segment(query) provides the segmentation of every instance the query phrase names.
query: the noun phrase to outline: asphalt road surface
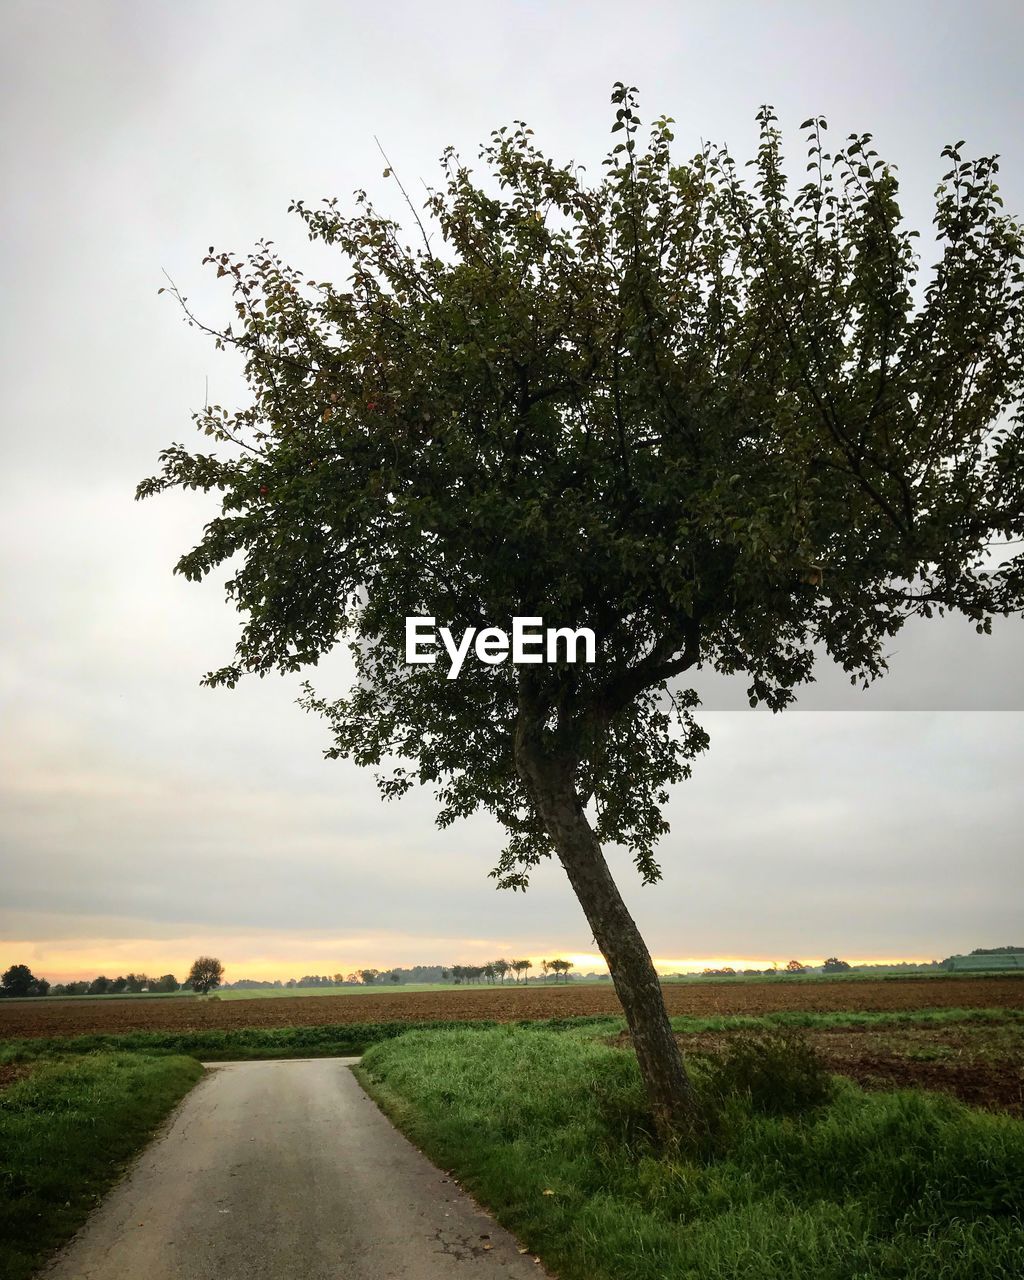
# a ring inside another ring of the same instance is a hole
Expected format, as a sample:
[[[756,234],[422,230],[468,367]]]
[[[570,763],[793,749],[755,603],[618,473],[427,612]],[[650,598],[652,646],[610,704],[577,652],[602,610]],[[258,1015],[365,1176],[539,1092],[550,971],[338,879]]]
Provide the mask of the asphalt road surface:
[[[502,1280],[537,1280],[543,1269],[461,1190],[399,1134],[362,1090],[349,1068],[352,1058],[216,1064],[212,1066],[123,1181],[107,1197],[80,1232],[42,1274],[45,1280],[448,1280],[489,1276]]]

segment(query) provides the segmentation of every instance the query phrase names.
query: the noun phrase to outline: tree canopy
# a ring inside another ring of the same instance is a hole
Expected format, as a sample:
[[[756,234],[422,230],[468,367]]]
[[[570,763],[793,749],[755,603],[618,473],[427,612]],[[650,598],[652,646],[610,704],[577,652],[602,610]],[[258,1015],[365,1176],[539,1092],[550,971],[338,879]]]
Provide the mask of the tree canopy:
[[[50,985],[46,979],[36,977],[27,965],[18,963],[10,966],[0,977],[0,995],[10,997],[42,996],[48,993]]]
[[[437,787],[442,824],[484,807],[511,833],[498,876],[515,887],[550,846],[514,763],[514,721],[528,701],[576,758],[580,794],[596,801],[598,838],[628,844],[645,879],[653,879],[664,792],[706,742],[686,694],[665,694],[666,681],[695,663],[749,676],[750,700],[781,709],[810,676],[817,642],[857,680],[885,671],[884,645],[911,615],[958,609],[984,630],[992,617],[1022,608],[1021,557],[992,566],[988,544],[1024,535],[1020,401],[1022,352],[1020,227],[1002,213],[994,158],[963,159],[960,143],[948,148],[934,225],[941,257],[926,281],[900,214],[897,175],[859,134],[828,153],[822,118],[804,121],[809,177],[797,187],[787,177],[775,115],[760,111],[760,146],[748,178],[724,149],[709,145],[685,163],[673,158],[671,120],[657,120],[643,149],[633,90],[615,93],[617,144],[599,181],[542,156],[525,124],[496,131],[482,151],[483,180],[449,151],[416,247],[360,193],[355,215],[294,203],[312,238],[337,248],[348,275],[343,284],[314,281],[282,262],[268,242],[244,259],[212,250],[207,260],[232,286],[237,319],[216,337],[243,352],[252,400],[237,412],[213,405],[198,415],[199,427],[228,449],[201,455],[174,444],[139,495],[177,486],[220,491],[222,510],[177,570],[196,580],[235,557],[227,592],[245,618],[234,662],[206,678],[232,686],[244,672],[299,671],[343,640],[354,644],[361,680],[345,699],[308,701],[333,721],[337,753],[367,764],[399,762],[381,781],[389,797],[419,780]],[[420,614],[461,626],[499,625],[535,613],[551,625],[592,626],[600,641],[596,665],[558,668],[466,665],[458,680],[402,662],[404,618]]]
[[[199,994],[206,994],[220,985],[224,971],[224,966],[218,959],[206,956],[200,956],[193,963],[184,984],[190,987]]]

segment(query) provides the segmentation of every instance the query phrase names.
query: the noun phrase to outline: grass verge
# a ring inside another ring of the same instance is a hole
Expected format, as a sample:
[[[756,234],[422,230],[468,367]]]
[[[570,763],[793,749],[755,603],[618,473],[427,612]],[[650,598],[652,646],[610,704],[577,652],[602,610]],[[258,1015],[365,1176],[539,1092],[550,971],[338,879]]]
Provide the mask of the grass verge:
[[[779,1028],[824,1029],[847,1027],[897,1027],[910,1025],[935,1026],[958,1023],[992,1023],[1024,1025],[1024,1010],[998,1007],[986,1009],[945,1008],[889,1011],[780,1011],[761,1015],[677,1016],[671,1018],[673,1029],[681,1033],[695,1033],[725,1031],[759,1031]]]
[[[456,1024],[434,1021],[418,1023],[396,1021],[383,1023],[363,1023],[317,1026],[216,1029],[185,1031],[144,1031],[114,1034],[94,1034],[64,1037],[10,1039],[0,1042],[0,1061],[25,1061],[54,1054],[90,1054],[99,1051],[127,1053],[186,1055],[209,1061],[322,1056],[359,1056],[369,1045],[398,1036],[411,1029],[440,1030],[456,1025],[464,1027],[481,1024],[466,1023]],[[594,1020],[604,1026],[607,1019]]]
[[[414,1030],[447,1031],[496,1028],[495,1021],[437,1021],[393,1021],[294,1027],[211,1029],[187,1031],[145,1031],[60,1037],[33,1037],[0,1039],[0,1061],[23,1061],[59,1054],[86,1054],[100,1051],[187,1055],[212,1060],[331,1056],[358,1056],[374,1045]],[[950,1009],[886,1012],[782,1012],[756,1016],[732,1015],[708,1017],[677,1016],[671,1020],[675,1031],[692,1033],[739,1030],[756,1031],[790,1027],[809,1028],[951,1024],[960,1022],[1024,1024],[1023,1010],[994,1008],[981,1010]],[[602,1015],[506,1023],[533,1031],[567,1030],[597,1036],[613,1036],[625,1029],[624,1019]]]
[[[949,1099],[914,1093],[866,1094],[847,1082],[837,1082],[832,1100],[797,1116],[764,1114],[742,1093],[723,1100],[709,1064],[700,1069],[699,1085],[719,1119],[716,1147],[698,1158],[663,1159],[652,1144],[635,1059],[590,1037],[506,1027],[435,1034],[417,1032],[368,1050],[358,1073],[370,1093],[429,1156],[454,1174],[564,1280],[881,1280],[1017,1280],[1024,1272],[1024,1242],[1020,1190],[1024,1182],[1024,1123],[971,1110]]]
[[[74,1233],[131,1156],[138,1151],[157,1126],[203,1073],[200,1064],[191,1058],[102,1053],[70,1059],[55,1058],[37,1063],[29,1074],[0,1092],[0,1274],[7,1280],[26,1280],[52,1251]]]

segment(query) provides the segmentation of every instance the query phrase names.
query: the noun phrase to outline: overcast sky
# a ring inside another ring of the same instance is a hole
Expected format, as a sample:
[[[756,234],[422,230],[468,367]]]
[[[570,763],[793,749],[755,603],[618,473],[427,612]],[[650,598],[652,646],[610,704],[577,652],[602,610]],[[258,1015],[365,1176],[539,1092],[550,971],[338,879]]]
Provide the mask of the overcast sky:
[[[835,133],[873,131],[880,154],[899,165],[908,220],[927,234],[943,144],[965,138],[969,154],[1000,152],[1007,208],[1024,214],[1024,116],[1019,88],[1024,6],[1001,3],[573,3],[131,2],[5,0],[0,10],[2,133],[0,588],[0,969],[18,960],[55,981],[76,974],[183,971],[200,950],[220,955],[231,979],[561,952],[585,961],[595,947],[559,868],[542,868],[527,896],[497,893],[487,876],[502,838],[484,819],[438,833],[427,793],[386,807],[356,766],[322,761],[325,728],[295,707],[296,683],[274,679],[216,693],[198,688],[200,674],[230,658],[236,620],[213,581],[199,588],[172,577],[171,566],[213,512],[212,500],[181,494],[137,506],[132,490],[170,440],[193,442],[190,415],[205,399],[232,404],[239,373],[156,292],[169,273],[203,316],[222,322],[229,302],[199,261],[210,244],[242,251],[267,235],[301,266],[312,260],[288,201],[368,190],[384,210],[402,216],[372,136],[376,133],[411,191],[438,179],[437,157],[449,142],[470,158],[492,128],[522,117],[548,153],[597,168],[609,141],[611,84],[619,78],[640,86],[644,119],[673,115],[681,155],[714,138],[749,156],[759,104],[773,102],[796,150],[800,120],[823,112]],[[1020,829],[1024,726],[1020,623],[1006,623],[988,640],[957,624],[928,625],[893,641],[892,676],[864,698],[833,677],[784,716],[739,711],[736,690],[705,687],[713,749],[672,797],[662,885],[640,890],[626,853],[612,854],[626,895],[661,967],[723,959],[938,957],[973,946],[1024,942]],[[336,661],[317,677],[324,693],[342,692],[347,664]]]

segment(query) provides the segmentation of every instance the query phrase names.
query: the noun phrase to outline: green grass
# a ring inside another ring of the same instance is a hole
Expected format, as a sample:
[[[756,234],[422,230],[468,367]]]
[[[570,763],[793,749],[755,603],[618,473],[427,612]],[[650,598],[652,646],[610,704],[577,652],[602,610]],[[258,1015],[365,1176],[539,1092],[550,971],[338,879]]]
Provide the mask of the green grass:
[[[913,1092],[868,1094],[840,1080],[833,1101],[799,1118],[754,1113],[748,1100],[736,1095],[721,1106],[722,1126],[715,1154],[671,1160],[660,1157],[648,1138],[644,1101],[634,1057],[588,1036],[504,1027],[439,1034],[419,1032],[373,1046],[358,1070],[369,1091],[429,1156],[459,1179],[564,1280],[931,1280],[1018,1280],[1024,1273],[1024,1228],[1020,1216],[1024,1170],[1024,1124],[1010,1118],[971,1110],[949,1099]],[[712,1097],[710,1067],[700,1070],[701,1087]]]
[[[203,1072],[198,1062],[189,1058],[164,1056],[158,1057],[107,1053],[68,1059],[56,1058],[36,1063],[29,1075],[0,1092],[0,1274],[7,1280],[26,1280],[46,1256],[77,1229],[122,1168]]]
[[[750,974],[737,974],[717,977],[701,974],[668,974],[661,977],[662,985],[696,984],[735,985],[769,983],[787,986],[791,984],[822,983],[926,981],[961,978],[997,979],[1018,977],[1024,980],[1024,972],[1018,967],[1004,968],[979,966],[978,968],[905,970],[897,967],[863,971],[851,970],[834,973],[788,973],[782,970],[772,973]]]
[[[58,1054],[87,1054],[99,1051],[189,1055],[209,1061],[243,1059],[360,1055],[371,1046],[413,1030],[451,1031],[492,1028],[499,1025],[491,1021],[399,1021],[373,1022],[302,1027],[213,1029],[186,1031],[149,1031],[40,1038],[10,1038],[0,1041],[0,1062],[29,1060]],[[1009,1009],[942,1009],[938,1010],[878,1012],[775,1013],[758,1016],[729,1015],[708,1017],[680,1016],[671,1019],[676,1032],[694,1033],[738,1030],[761,1031],[785,1027],[812,1028],[954,1024],[963,1022],[1024,1026],[1024,1011]],[[617,1035],[626,1027],[622,1018],[595,1015],[510,1024],[530,1030],[572,1031],[598,1038]]]
[[[304,1027],[213,1029],[194,1031],[145,1031],[117,1034],[96,1034],[67,1037],[10,1039],[0,1042],[0,1062],[29,1060],[54,1054],[89,1054],[99,1051],[129,1053],[187,1055],[210,1061],[245,1059],[359,1055],[371,1044],[400,1035],[412,1028],[439,1030],[453,1026],[496,1025],[492,1023],[474,1024],[387,1022]]]
[[[218,989],[215,994],[224,1000],[332,996],[356,996],[379,995],[397,992],[418,992],[464,990],[449,983],[445,984],[402,984],[380,983],[382,984],[318,987],[294,987],[243,989]],[[466,990],[478,989],[474,987]]]
[[[397,993],[436,992],[465,994],[477,992],[546,990],[569,991],[580,985],[596,985],[597,981],[581,979],[568,983],[541,982],[533,980],[525,984],[512,982],[468,984],[440,983],[394,983],[386,982],[364,985],[296,988],[218,989],[215,994],[224,1000],[263,998],[338,996],[377,996]]]
[[[146,1031],[112,1034],[91,1034],[68,1037],[13,1038],[0,1041],[0,1063],[28,1061],[57,1054],[89,1054],[101,1051],[107,1052],[190,1055],[206,1061],[325,1056],[360,1056],[369,1046],[414,1030],[448,1031],[453,1029],[492,1028],[499,1024],[492,1021],[455,1022],[430,1020],[417,1022],[395,1021],[292,1027],[267,1027],[178,1031]],[[550,1030],[572,1029],[597,1034],[614,1034],[625,1026],[623,1021],[600,1016],[518,1024],[527,1027],[540,1026]]]
[[[611,987],[608,979],[574,977],[567,983],[543,982],[536,976],[526,984],[509,981],[503,984],[405,983],[385,983],[346,986],[242,989],[220,989],[213,994],[226,1001],[304,997],[371,996],[393,993],[426,992],[485,992],[497,990],[541,990],[569,991],[582,986]],[[927,981],[969,977],[973,979],[1018,977],[1024,982],[1024,974],[1018,970],[936,970],[908,971],[895,969],[891,971],[862,972],[850,971],[833,974],[759,974],[714,978],[699,974],[667,974],[662,976],[662,985],[797,985],[809,983],[854,983],[868,981]],[[31,1001],[62,999],[93,1001],[156,999],[179,997],[196,998],[190,989],[171,993],[124,993],[90,996],[24,997]]]
[[[68,1000],[95,1002],[126,999],[135,1001],[156,999],[160,1000],[178,996],[195,997],[195,992],[190,991],[160,992],[127,992],[69,996],[60,994],[48,994],[44,996],[3,996],[3,1002],[16,1004],[63,1001]]]
[[[732,1110],[733,1141],[713,1160],[664,1164],[647,1141],[643,1102],[632,1056],[603,1042],[623,1029],[623,1020],[601,1016],[516,1024],[383,1022],[336,1026],[137,1033],[0,1041],[0,1062],[28,1062],[33,1074],[0,1093],[0,1276],[20,1280],[83,1220],[111,1179],[201,1072],[189,1055],[212,1059],[366,1054],[364,1078],[389,1112],[443,1166],[452,1169],[567,1280],[661,1280],[665,1276],[710,1280],[997,1280],[1024,1275],[1024,1234],[1010,1212],[1024,1184],[1023,1124],[923,1094],[865,1094],[843,1082],[835,1103],[805,1121],[773,1120]],[[1024,1010],[942,1010],[877,1013],[779,1013],[755,1017],[676,1017],[672,1024],[682,1032],[973,1023],[999,1026],[1014,1036],[1024,1024]]]
[[[272,998],[359,996],[376,996],[395,993],[422,992],[492,992],[496,990],[546,990],[571,991],[575,985],[611,985],[608,981],[593,979],[575,979],[568,983],[532,980],[524,984],[516,982],[467,984],[443,983],[379,983],[367,985],[233,989],[220,988],[211,993],[212,998],[229,1001]],[[129,999],[140,1000],[174,998],[205,999],[190,989],[182,989],[174,992],[108,993],[93,995],[55,995],[6,998],[18,1003],[65,1000],[89,1002]]]
[[[930,1026],[965,1022],[1024,1024],[1024,1010],[1001,1008],[979,1009],[940,1008],[932,1009],[888,1011],[829,1011],[825,1012],[783,1011],[754,1016],[740,1015],[698,1016],[682,1015],[671,1018],[672,1027],[679,1032],[706,1032],[736,1030],[755,1031],[776,1028],[827,1028],[847,1026],[881,1027],[914,1024]]]

